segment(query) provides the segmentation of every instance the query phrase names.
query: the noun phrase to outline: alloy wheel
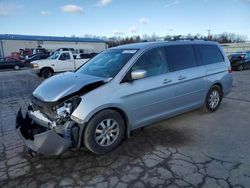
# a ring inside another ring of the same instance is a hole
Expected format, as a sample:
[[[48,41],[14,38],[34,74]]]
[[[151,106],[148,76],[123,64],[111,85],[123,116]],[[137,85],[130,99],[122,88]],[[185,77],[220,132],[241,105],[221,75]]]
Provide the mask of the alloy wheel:
[[[113,119],[106,119],[102,121],[101,121],[96,128],[95,133],[95,140],[98,145],[103,146],[108,146],[114,143],[117,138],[119,134],[119,126],[117,122]]]
[[[218,91],[217,90],[213,90],[213,92],[212,90],[209,96],[209,105],[211,109],[215,109],[218,105],[220,101],[220,95]]]

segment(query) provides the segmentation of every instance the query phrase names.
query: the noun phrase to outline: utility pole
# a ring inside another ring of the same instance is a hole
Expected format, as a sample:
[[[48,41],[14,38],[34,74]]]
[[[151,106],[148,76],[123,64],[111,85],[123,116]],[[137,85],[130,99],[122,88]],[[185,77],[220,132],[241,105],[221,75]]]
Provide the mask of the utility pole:
[[[210,39],[211,37],[211,29],[206,30],[208,31],[208,35],[207,38]]]

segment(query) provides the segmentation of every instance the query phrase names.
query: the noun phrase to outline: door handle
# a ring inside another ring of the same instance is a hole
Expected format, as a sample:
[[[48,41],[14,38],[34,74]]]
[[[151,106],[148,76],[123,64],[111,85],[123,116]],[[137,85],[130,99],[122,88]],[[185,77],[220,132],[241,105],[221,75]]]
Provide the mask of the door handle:
[[[180,75],[178,78],[178,80],[182,80],[186,79],[186,76]]]
[[[172,82],[172,80],[168,79],[164,79],[163,82],[163,84],[167,84]]]
[[[55,66],[53,63],[52,66]]]

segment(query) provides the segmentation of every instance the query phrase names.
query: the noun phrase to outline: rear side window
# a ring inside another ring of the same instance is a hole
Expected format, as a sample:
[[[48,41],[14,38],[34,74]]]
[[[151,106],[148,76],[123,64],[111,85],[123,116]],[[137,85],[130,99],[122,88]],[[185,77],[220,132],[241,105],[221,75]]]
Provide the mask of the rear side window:
[[[192,45],[174,45],[172,46],[168,46],[166,47],[167,59],[172,71],[176,71],[189,68],[195,67],[197,66],[197,62],[194,50]]]
[[[202,61],[204,65],[212,64],[222,62],[224,61],[224,57],[223,57],[219,48],[215,45],[199,45],[198,47],[200,50]]]

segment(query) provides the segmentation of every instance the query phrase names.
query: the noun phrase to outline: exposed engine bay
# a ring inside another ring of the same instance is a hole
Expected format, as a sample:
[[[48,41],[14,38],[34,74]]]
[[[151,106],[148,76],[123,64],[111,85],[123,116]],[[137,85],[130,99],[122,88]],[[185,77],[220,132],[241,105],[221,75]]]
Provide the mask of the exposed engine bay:
[[[71,121],[70,115],[81,101],[81,97],[73,97],[60,104],[57,106],[53,106],[50,104],[44,104],[40,107],[36,102],[39,100],[32,100],[32,104],[27,107],[29,108],[24,118],[20,108],[16,120],[16,128],[20,130],[21,135],[25,138],[26,144],[29,148],[37,152],[52,155],[58,155],[60,154],[70,147],[77,148],[81,147],[81,139],[80,139],[84,125],[78,124],[72,120]],[[40,100],[40,105],[42,103]],[[47,144],[43,144],[46,142]]]
[[[83,85],[78,91],[72,90],[68,95],[64,96],[58,100],[50,102],[41,100],[42,96],[38,98],[36,92],[40,86],[33,93],[31,100],[32,103],[28,107],[25,116],[23,116],[21,108],[18,112],[16,118],[16,128],[23,138],[28,148],[35,152],[44,154],[49,155],[59,155],[65,151],[69,148],[80,148],[82,144],[82,136],[83,130],[85,125],[77,123],[71,116],[74,111],[81,102],[81,96],[107,83],[99,78],[99,80],[94,79],[94,82],[90,83],[89,82],[81,83]],[[47,89],[46,88],[46,82],[42,84],[43,89]],[[66,90],[70,85],[66,84],[64,89]],[[53,80],[53,77],[50,79]]]

